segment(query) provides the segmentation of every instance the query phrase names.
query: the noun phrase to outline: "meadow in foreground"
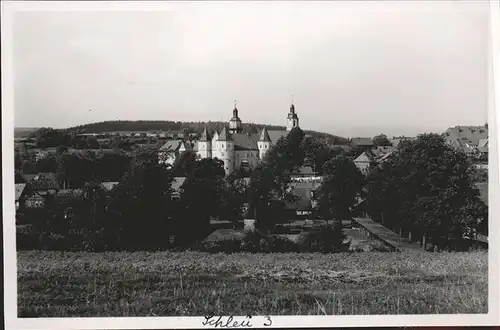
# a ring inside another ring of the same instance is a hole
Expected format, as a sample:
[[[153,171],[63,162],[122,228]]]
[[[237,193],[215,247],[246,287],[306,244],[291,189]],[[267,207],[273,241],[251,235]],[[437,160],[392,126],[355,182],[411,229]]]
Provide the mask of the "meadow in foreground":
[[[302,315],[463,313],[487,313],[487,252],[451,253],[379,253],[375,252],[324,254],[212,254],[196,252],[68,253],[40,251],[18,251],[18,317],[118,316],[144,316],[219,315]]]

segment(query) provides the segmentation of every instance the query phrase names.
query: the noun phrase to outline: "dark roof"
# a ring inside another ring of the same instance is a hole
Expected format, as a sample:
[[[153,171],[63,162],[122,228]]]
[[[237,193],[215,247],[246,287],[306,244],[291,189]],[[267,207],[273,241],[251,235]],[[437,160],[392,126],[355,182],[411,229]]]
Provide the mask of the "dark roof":
[[[447,129],[444,135],[447,141],[453,144],[458,147],[467,147],[467,145],[472,146],[479,146],[481,140],[488,139],[488,130],[487,126],[456,126]]]
[[[329,144],[327,145],[330,149],[337,150],[342,150],[346,152],[350,152],[352,148],[348,145],[341,145]]]
[[[310,195],[311,189],[305,188],[299,187],[301,188],[294,188],[292,192],[292,194],[296,196],[298,200],[294,202],[290,202],[286,203],[285,208],[285,209],[290,210],[307,210],[312,208],[312,204],[311,202]]]
[[[199,140],[199,141],[204,142],[210,141],[211,139],[210,135],[206,127],[205,127]]]
[[[18,171],[16,171],[15,174],[15,181],[16,185],[18,183],[26,183],[27,181],[25,177],[23,177],[23,175]]]
[[[36,177],[36,174],[21,174],[21,175],[24,179],[26,182],[30,182],[32,180]]]
[[[253,137],[248,135],[249,134],[241,133],[236,133],[231,135],[231,137],[234,142],[234,149],[237,150],[258,150],[257,142],[255,141]]]
[[[285,137],[287,136],[289,131],[283,130],[268,130],[268,134],[270,138],[272,146],[273,144],[274,146],[281,137]]]
[[[36,180],[41,180],[54,181],[58,178],[56,178],[56,173],[52,172],[41,172],[37,174],[36,175],[34,178]]]
[[[228,132],[225,126],[224,126],[219,134],[217,141],[231,141],[232,139],[230,134],[228,134]]]
[[[271,140],[266,128],[264,127],[261,132],[259,140],[261,142],[271,142]]]
[[[166,151],[168,150],[173,151],[177,151],[183,141],[181,140],[169,140],[158,150],[162,151]]]
[[[374,144],[372,139],[371,138],[357,137],[351,139],[350,145],[355,146],[371,146]]]
[[[304,166],[300,168],[299,169],[299,175],[313,175],[315,174],[312,168],[313,167],[308,166]]]

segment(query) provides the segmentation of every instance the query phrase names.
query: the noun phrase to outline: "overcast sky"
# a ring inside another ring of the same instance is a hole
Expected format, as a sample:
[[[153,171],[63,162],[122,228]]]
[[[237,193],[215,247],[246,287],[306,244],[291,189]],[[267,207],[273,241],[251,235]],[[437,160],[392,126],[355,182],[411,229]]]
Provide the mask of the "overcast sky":
[[[374,2],[261,2],[245,3],[227,2],[204,4],[185,2],[168,8],[175,10],[120,11],[94,11],[98,4],[87,4],[88,11],[31,11],[14,13],[13,45],[15,107],[15,126],[20,127],[50,126],[59,128],[105,120],[158,120],[191,121],[228,120],[236,98],[243,122],[283,125],[293,96],[302,128],[350,136],[372,135],[383,132],[389,135],[411,135],[424,131],[442,131],[453,125],[482,125],[487,118],[488,28],[488,3],[484,1],[459,2],[401,1],[392,3]]]

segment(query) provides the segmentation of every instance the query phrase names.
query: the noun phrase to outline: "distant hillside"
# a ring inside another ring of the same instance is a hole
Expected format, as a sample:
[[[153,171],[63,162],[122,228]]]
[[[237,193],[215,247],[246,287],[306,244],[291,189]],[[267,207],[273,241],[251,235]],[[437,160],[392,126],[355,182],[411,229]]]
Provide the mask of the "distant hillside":
[[[15,127],[14,130],[14,137],[17,138],[25,138],[27,137],[38,129],[39,128],[33,128],[19,127]]]
[[[75,131],[78,133],[100,133],[120,131],[145,132],[150,131],[159,131],[176,133],[181,132],[186,134],[193,133],[201,133],[206,126],[209,131],[219,130],[228,123],[219,121],[215,122],[196,122],[152,121],[105,121],[101,122],[87,124],[69,128],[64,131],[68,132]],[[268,125],[249,123],[243,123],[243,131],[250,134],[260,132],[261,128],[265,127],[269,130],[285,130],[285,126]],[[346,142],[346,139],[326,133],[313,131],[306,131],[304,132],[318,138],[326,140],[334,144],[342,144]]]

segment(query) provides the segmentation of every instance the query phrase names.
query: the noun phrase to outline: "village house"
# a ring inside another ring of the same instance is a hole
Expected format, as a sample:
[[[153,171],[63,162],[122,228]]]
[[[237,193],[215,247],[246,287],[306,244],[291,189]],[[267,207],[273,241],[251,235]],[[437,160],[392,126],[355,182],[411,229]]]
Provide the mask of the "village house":
[[[403,141],[408,140],[413,140],[417,139],[414,137],[410,137],[401,136],[397,137],[393,137],[392,139],[389,139],[389,140],[394,148],[398,148],[399,144]]]
[[[21,211],[24,209],[26,198],[27,200],[28,195],[28,191],[27,184],[25,183],[16,183],[15,186],[15,201],[16,211]]]
[[[297,220],[311,218],[315,216],[314,212],[317,206],[317,197],[316,192],[321,184],[321,180],[293,180],[288,189],[288,192],[295,196],[296,201],[286,202],[285,207],[285,211],[288,218]]]
[[[461,150],[470,156],[475,156],[482,153],[488,153],[488,127],[486,123],[485,125],[481,126],[457,126],[448,128],[443,134],[446,141],[452,146],[456,148]]]
[[[180,155],[184,152],[192,149],[191,143],[181,140],[168,140],[159,150],[158,155],[160,163],[168,165],[173,165]]]
[[[359,170],[364,174],[368,174],[370,169],[374,166],[382,163],[386,160],[391,156],[395,149],[394,147],[385,147],[380,146],[375,148],[369,149],[365,151],[359,156],[354,160],[354,163]]]
[[[369,149],[375,146],[372,138],[360,137],[354,137],[356,138],[351,138],[348,143],[348,145],[352,148],[356,148]]]

